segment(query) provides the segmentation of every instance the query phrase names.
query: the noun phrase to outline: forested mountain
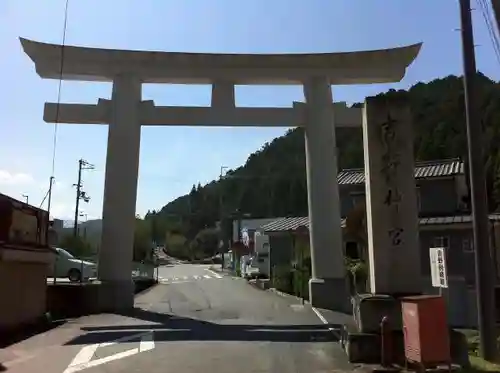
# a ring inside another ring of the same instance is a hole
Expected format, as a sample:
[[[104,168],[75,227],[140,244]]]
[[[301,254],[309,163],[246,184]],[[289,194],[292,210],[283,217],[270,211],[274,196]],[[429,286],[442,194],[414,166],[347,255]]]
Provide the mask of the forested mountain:
[[[237,209],[254,217],[289,216],[307,216],[307,202],[303,129],[298,128],[289,131],[283,136],[275,139],[251,155],[243,166],[231,171],[220,181],[214,181],[204,186],[193,186],[191,192],[172,201],[159,210],[148,213],[146,219],[153,223],[153,236],[162,243],[165,229],[182,232],[188,239],[192,239],[203,228],[213,226],[221,215],[226,216]],[[431,160],[455,157],[466,158],[466,144],[463,89],[461,77],[450,76],[427,83],[418,83],[407,91],[390,91],[381,95],[409,95],[414,121],[416,160]],[[478,73],[478,101],[485,133],[484,145],[490,208],[494,211],[500,204],[500,84],[492,81],[483,75]],[[363,167],[362,129],[340,128],[336,130],[339,161],[339,169]]]

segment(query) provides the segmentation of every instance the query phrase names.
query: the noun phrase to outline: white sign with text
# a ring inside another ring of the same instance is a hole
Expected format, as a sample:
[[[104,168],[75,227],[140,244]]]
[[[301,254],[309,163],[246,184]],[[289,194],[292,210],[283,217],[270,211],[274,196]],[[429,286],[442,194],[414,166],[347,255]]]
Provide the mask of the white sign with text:
[[[448,286],[447,270],[446,265],[446,259],[445,248],[441,247],[431,247],[429,252],[430,256],[430,262],[432,285],[434,287],[447,288]]]

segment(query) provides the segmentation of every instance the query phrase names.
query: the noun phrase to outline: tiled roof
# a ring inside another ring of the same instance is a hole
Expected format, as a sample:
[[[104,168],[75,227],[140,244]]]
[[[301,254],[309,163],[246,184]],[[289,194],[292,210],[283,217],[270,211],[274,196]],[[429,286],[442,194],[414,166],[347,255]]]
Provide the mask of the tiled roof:
[[[429,217],[420,219],[420,225],[438,225],[447,224],[468,223],[472,223],[472,215],[464,215],[462,216],[436,217]],[[488,216],[490,221],[500,221],[500,214],[492,214]]]
[[[292,230],[296,230],[298,227],[303,226],[309,228],[309,217],[290,217],[288,218],[283,218],[262,226],[260,230],[266,231],[273,232]]]
[[[464,173],[464,163],[458,159],[448,159],[450,160],[445,160],[425,162],[417,162],[415,166],[415,178],[427,178],[453,176]],[[364,169],[346,169],[339,172],[338,177],[338,183],[342,185],[355,184],[363,184],[365,181]]]
[[[244,229],[251,230],[255,230],[259,228],[264,225],[271,223],[275,221],[283,219],[283,217],[276,217],[272,218],[250,219],[242,219],[241,222],[241,228]],[[233,224],[235,228],[238,224],[238,220],[233,220]]]
[[[266,232],[279,232],[296,230],[298,227],[303,226],[309,228],[309,217],[291,217],[277,220],[261,227],[262,230]],[[429,217],[424,218],[420,218],[420,225],[440,225],[464,223],[468,223],[472,222],[472,217],[469,215],[464,215],[462,216]],[[490,221],[500,221],[500,214],[491,214],[489,217]],[[341,219],[341,224],[343,228],[345,225],[345,219]]]

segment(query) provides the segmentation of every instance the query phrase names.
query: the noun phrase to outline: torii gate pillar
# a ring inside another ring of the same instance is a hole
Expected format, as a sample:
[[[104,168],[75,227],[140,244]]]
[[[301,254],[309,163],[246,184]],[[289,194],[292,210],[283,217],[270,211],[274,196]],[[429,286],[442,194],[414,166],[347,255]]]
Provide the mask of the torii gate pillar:
[[[326,77],[316,77],[304,83],[304,92],[307,104],[305,135],[306,168],[308,192],[308,203],[310,227],[310,238],[312,277],[309,282],[309,296],[312,305],[316,307],[347,311],[349,307],[349,295],[344,264],[344,255],[341,223],[339,193],[337,178],[337,149],[332,101],[331,85]]]
[[[103,292],[101,297],[101,309],[115,310],[132,308],[134,300],[134,284],[131,277],[133,257],[133,244],[136,224],[135,219],[141,134],[140,112],[142,83],[138,78],[129,74],[116,76],[113,82],[111,106],[111,120],[109,124],[102,218],[101,250],[99,250],[99,259],[98,276],[103,285]]]

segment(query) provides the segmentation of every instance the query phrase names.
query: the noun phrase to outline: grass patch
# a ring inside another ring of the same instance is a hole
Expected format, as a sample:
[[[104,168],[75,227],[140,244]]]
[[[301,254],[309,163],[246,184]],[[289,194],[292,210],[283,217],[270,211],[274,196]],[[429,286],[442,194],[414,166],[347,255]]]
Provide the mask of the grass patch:
[[[467,339],[469,355],[469,359],[471,366],[466,372],[478,372],[476,373],[485,372],[500,372],[500,364],[486,361],[479,356],[479,336],[477,330],[466,330],[461,331],[466,335]]]
[[[500,372],[500,364],[488,362],[477,356],[470,354],[469,353],[469,358],[471,366],[470,368],[465,371],[469,372]]]

